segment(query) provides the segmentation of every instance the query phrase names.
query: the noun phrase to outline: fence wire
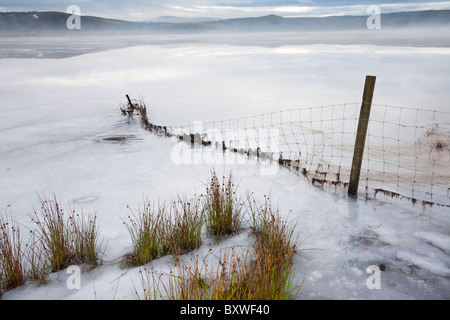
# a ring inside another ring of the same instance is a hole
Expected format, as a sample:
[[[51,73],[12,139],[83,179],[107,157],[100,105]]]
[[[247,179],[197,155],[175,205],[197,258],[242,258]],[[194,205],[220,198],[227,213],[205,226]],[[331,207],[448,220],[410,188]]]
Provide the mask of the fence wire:
[[[361,102],[331,105],[318,107],[293,109],[231,119],[206,122],[197,122],[184,126],[159,126],[148,122],[145,105],[141,99],[122,105],[121,109],[124,114],[139,113],[144,126],[150,131],[168,136],[173,136],[190,143],[197,143],[209,148],[234,151],[248,157],[264,158],[297,171],[316,185],[344,190],[348,187],[353,158],[353,154]],[[367,198],[376,197],[380,195],[405,199],[424,205],[437,205],[450,207],[450,113],[373,104],[369,124],[360,179],[360,188],[363,189]]]
[[[409,199],[415,203],[419,201],[426,206],[435,204],[450,206],[450,113],[446,112],[380,105],[372,105],[371,114],[364,158],[364,181],[366,188],[373,190],[375,196],[379,193],[391,196]]]

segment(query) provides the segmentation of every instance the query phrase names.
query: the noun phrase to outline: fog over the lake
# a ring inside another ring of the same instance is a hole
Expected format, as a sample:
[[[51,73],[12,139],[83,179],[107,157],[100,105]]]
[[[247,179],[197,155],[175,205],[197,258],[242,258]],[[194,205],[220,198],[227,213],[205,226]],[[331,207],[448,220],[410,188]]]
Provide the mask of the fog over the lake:
[[[140,94],[151,107],[152,116],[160,117],[165,123],[199,120],[215,120],[292,108],[318,106],[361,101],[365,75],[376,75],[378,80],[374,100],[377,104],[448,111],[448,92],[450,64],[448,47],[420,47],[324,44],[298,45],[304,40],[297,35],[262,34],[248,35],[210,35],[195,36],[163,35],[151,37],[138,36],[130,39],[118,37],[117,41],[128,41],[126,48],[59,59],[1,59],[2,81],[1,91],[4,113],[1,121],[3,126],[9,126],[16,121],[26,122],[33,118],[61,118],[68,114],[82,114],[81,110],[91,110],[91,102],[95,101],[96,113],[111,112],[126,93]],[[73,49],[70,42],[48,44],[56,57],[62,57]],[[83,40],[83,45],[86,50],[105,41],[102,37],[92,36]],[[65,106],[56,113],[44,111],[54,104],[60,105],[63,100]],[[46,56],[45,49],[35,49],[34,54]],[[29,117],[17,117],[27,107]],[[182,110],[187,111],[179,120],[176,115]],[[20,49],[15,49],[15,53],[26,54]],[[74,49],[83,50],[82,46],[77,45]],[[7,40],[14,45],[13,38]]]
[[[364,194],[354,200],[312,185],[298,173],[279,167],[270,175],[261,174],[261,162],[249,159],[239,163],[181,164],[173,162],[173,151],[181,142],[177,139],[158,136],[143,129],[138,118],[121,115],[120,108],[127,94],[144,100],[151,121],[159,125],[173,126],[257,115],[274,111],[345,104],[360,106],[366,75],[377,76],[373,104],[397,107],[406,113],[411,109],[439,111],[448,116],[450,109],[450,41],[446,30],[413,28],[391,31],[383,29],[346,32],[300,32],[113,34],[104,34],[12,35],[0,37],[0,174],[0,213],[8,213],[26,227],[30,227],[29,212],[38,205],[37,195],[56,195],[60,200],[86,212],[97,212],[101,237],[107,240],[106,263],[91,272],[82,272],[82,290],[67,290],[67,273],[52,273],[50,282],[44,285],[32,282],[3,293],[3,299],[135,299],[140,268],[122,269],[117,262],[132,250],[132,243],[122,220],[129,214],[128,206],[137,208],[145,198],[156,203],[203,191],[212,169],[223,175],[232,173],[240,192],[252,191],[260,199],[269,194],[284,218],[296,221],[295,234],[303,242],[294,262],[295,282],[304,284],[297,299],[448,299],[450,295],[450,219],[448,207],[414,205],[401,199],[364,199]],[[246,248],[252,240],[248,230],[219,243],[206,236],[195,254],[203,256],[233,247]],[[369,275],[367,267],[383,265],[381,290],[369,290],[366,284]],[[168,273],[175,265],[173,257],[164,257],[151,263],[155,270]],[[428,126],[450,131],[450,118],[420,119]],[[394,116],[387,113],[383,118],[404,129]],[[425,159],[431,167],[437,155],[430,152]],[[448,146],[439,156],[445,159]],[[123,141],[106,139],[119,136]],[[310,128],[319,132],[327,128]]]

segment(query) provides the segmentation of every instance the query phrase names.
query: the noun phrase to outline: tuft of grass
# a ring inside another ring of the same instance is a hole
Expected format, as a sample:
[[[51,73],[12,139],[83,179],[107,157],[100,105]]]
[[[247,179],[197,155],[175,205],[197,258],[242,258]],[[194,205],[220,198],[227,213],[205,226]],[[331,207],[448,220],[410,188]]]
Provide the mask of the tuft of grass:
[[[23,263],[23,255],[20,237],[20,232],[18,223],[0,215],[0,296],[3,289],[8,290],[24,283],[25,279]]]
[[[234,248],[219,257],[216,263],[208,261],[208,256],[200,260],[197,255],[190,263],[178,263],[177,270],[171,272],[166,281],[162,275],[156,276],[154,272],[147,271],[147,275],[141,277],[145,299],[160,297],[166,297],[171,300],[285,300],[295,298],[300,289],[294,282],[293,267],[295,254],[299,243],[293,238],[295,226],[282,219],[278,210],[274,210],[266,197],[265,203],[261,206],[257,206],[255,202],[250,201],[249,210],[252,214],[252,220],[251,233],[255,241],[250,249]],[[149,293],[153,291],[153,296]]]
[[[125,257],[124,266],[138,266],[146,264],[150,262],[154,259],[166,255],[176,255],[188,252],[198,247],[201,243],[202,230],[204,222],[203,210],[199,198],[194,197],[193,199],[189,200],[179,198],[177,201],[172,202],[170,206],[159,204],[157,211],[150,203],[146,203],[143,210],[138,209],[137,213],[132,211],[132,214],[128,216],[130,223],[124,223],[130,234],[133,244],[133,252]]]
[[[298,244],[298,240],[293,238],[295,225],[293,225],[287,221],[282,219],[278,210],[274,210],[267,196],[265,202],[256,212],[253,216],[253,221],[252,232],[255,238],[254,250],[256,258],[252,265],[254,272],[255,282],[258,283],[257,295],[262,299],[289,299],[291,295],[297,295],[293,291],[293,277],[292,273],[294,261],[294,257],[297,252]]]
[[[67,267],[71,256],[70,251],[70,234],[68,229],[64,220],[64,213],[55,196],[54,201],[40,198],[40,207],[39,212],[34,209],[34,216],[31,216],[31,220],[36,224],[38,230],[38,234],[42,242],[45,254],[50,262],[50,267],[52,272],[61,270]]]
[[[96,214],[91,215],[91,214],[85,217],[82,211],[80,215],[74,212],[76,211],[72,211],[72,215],[68,219],[68,225],[71,236],[71,242],[72,244],[71,248],[72,254],[71,263],[79,264],[86,263],[95,268],[101,263],[101,253],[99,249],[101,246],[99,243],[99,232],[97,226],[97,219]]]
[[[201,206],[199,198],[194,197],[193,199],[189,200],[179,198],[178,200],[172,203],[172,208],[167,218],[171,221],[166,224],[169,228],[166,233],[166,242],[167,248],[165,251],[169,254],[176,255],[186,253],[199,247],[201,243],[204,220],[203,207]]]
[[[245,276],[245,264],[247,259],[248,251],[242,252],[237,249],[233,249],[224,253],[220,256],[217,264],[212,267],[208,267],[209,263],[205,258],[202,265],[206,269],[202,272],[203,267],[199,267],[198,259],[194,261],[194,265],[184,266],[180,266],[180,271],[177,278],[172,277],[171,287],[177,288],[173,292],[174,294],[169,295],[170,299],[185,300],[248,300],[248,290],[249,284]]]
[[[243,222],[243,205],[237,197],[232,180],[231,173],[227,180],[224,176],[221,183],[214,170],[211,175],[211,180],[207,186],[205,202],[205,212],[207,219],[208,230],[219,239],[227,235],[231,235],[237,233],[242,230]]]
[[[162,237],[166,229],[165,222],[163,217],[165,210],[165,206],[159,206],[156,213],[150,203],[145,203],[143,210],[139,209],[137,213],[133,211],[131,213],[128,217],[130,223],[123,222],[130,234],[133,245],[133,252],[126,256],[124,263],[129,266],[135,266],[147,264],[155,258],[159,256],[163,249]]]
[[[218,263],[212,263],[213,267],[209,266],[208,256],[201,260],[198,256],[194,256],[190,261],[184,262],[178,261],[176,270],[172,270],[167,274],[157,273],[152,269],[144,269],[144,272],[140,271],[140,278],[143,290],[143,298],[147,300],[159,298],[173,300],[223,300],[237,298],[235,287],[239,286],[237,282],[244,279],[236,276],[240,273],[239,266],[242,257],[233,249],[231,254],[227,252],[220,257]],[[136,290],[137,298],[141,297]],[[243,281],[240,285],[244,285]]]
[[[36,230],[30,230],[30,239],[26,245],[26,249],[24,253],[25,259],[27,263],[27,280],[37,281],[40,282],[45,283],[49,280],[50,262],[44,249],[42,244],[42,240]]]
[[[40,209],[30,216],[31,220],[35,223],[37,227],[36,236],[40,239],[41,251],[35,251],[31,256],[33,260],[43,266],[45,265],[39,257],[43,254],[45,259],[49,261],[49,267],[51,272],[59,271],[66,268],[72,264],[81,264],[86,263],[94,267],[98,266],[101,261],[100,253],[101,247],[98,241],[98,230],[96,222],[96,215],[90,216],[86,220],[83,214],[79,215],[74,210],[70,210],[67,216],[55,196],[52,201],[44,198],[40,198]],[[39,268],[35,268],[34,274],[42,274]]]

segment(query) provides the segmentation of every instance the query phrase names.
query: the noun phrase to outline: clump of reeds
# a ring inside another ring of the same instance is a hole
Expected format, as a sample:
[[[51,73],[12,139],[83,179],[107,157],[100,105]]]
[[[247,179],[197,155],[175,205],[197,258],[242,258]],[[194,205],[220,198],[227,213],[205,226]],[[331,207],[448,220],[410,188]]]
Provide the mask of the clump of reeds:
[[[25,273],[23,265],[23,254],[20,237],[20,232],[18,224],[14,221],[0,215],[0,296],[3,289],[8,290],[22,284],[25,280]]]
[[[262,299],[288,299],[293,293],[293,280],[292,271],[294,260],[294,256],[297,251],[298,245],[298,240],[294,238],[294,225],[281,218],[278,210],[274,210],[268,198],[266,198],[264,204],[253,213],[253,221],[252,232],[255,238],[254,250],[256,257],[252,264],[253,276],[258,284],[257,295]]]
[[[180,198],[169,205],[159,204],[157,209],[149,203],[145,203],[143,209],[138,209],[137,212],[132,210],[127,222],[123,222],[130,234],[133,245],[133,252],[125,256],[124,265],[135,266],[147,264],[154,259],[168,254],[175,255],[193,250],[200,245],[202,231],[205,224],[208,231],[218,239],[224,236],[235,234],[242,230],[243,224],[243,204],[238,200],[231,177],[220,182],[214,171],[206,190],[206,196],[195,197],[189,200]]]
[[[27,280],[38,281],[44,283],[49,280],[49,274],[51,270],[50,264],[51,262],[44,247],[38,231],[33,229],[34,230],[30,230],[30,237],[28,241],[25,245],[26,249],[24,253],[24,257],[27,264],[26,269],[27,276]]]
[[[150,203],[146,203],[143,210],[138,209],[137,213],[132,211],[132,214],[128,216],[130,223],[124,223],[130,234],[133,245],[133,252],[125,257],[125,265],[137,266],[146,264],[156,258],[166,255],[176,255],[190,251],[198,247],[201,242],[201,236],[204,220],[203,211],[198,198],[194,198],[189,201],[180,198],[169,205],[159,204],[157,210]]]
[[[217,263],[211,262],[211,266],[208,256],[201,259],[198,255],[193,256],[189,261],[185,262],[178,261],[176,269],[172,270],[168,273],[159,273],[152,269],[148,269],[140,270],[140,279],[143,290],[143,296],[136,291],[136,296],[147,300],[151,299],[164,298],[171,300],[218,300],[235,299],[242,290],[236,290],[242,283],[237,283],[244,278],[236,276],[241,273],[240,267],[241,261],[246,261],[242,253],[237,254],[235,249],[230,252],[225,252],[219,259]]]
[[[168,204],[160,204],[156,208],[146,201],[143,210],[133,211],[128,217],[129,221],[124,223],[132,239],[133,251],[124,258],[123,266],[140,266],[164,255],[174,255],[178,268],[167,277],[148,271],[141,275],[145,299],[165,296],[170,299],[246,300],[279,299],[291,299],[298,291],[292,273],[294,258],[299,243],[293,238],[295,226],[281,218],[278,210],[274,210],[267,197],[262,205],[257,205],[251,194],[247,196],[247,204],[237,198],[231,176],[221,182],[213,171],[206,195],[189,199],[179,199]],[[89,264],[94,267],[101,263],[96,215],[86,217],[70,209],[66,213],[55,197],[51,200],[40,198],[40,208],[29,216],[38,228],[30,231],[30,238],[23,251],[18,225],[0,217],[0,290],[13,288],[28,279],[46,281],[50,272],[62,270],[72,264]],[[253,245],[248,248],[235,248],[217,258],[217,263],[208,261],[209,255],[201,260],[198,256],[189,263],[182,263],[179,255],[188,253],[200,246],[204,228],[218,239],[244,230],[244,213],[250,213],[250,236],[254,238]],[[24,260],[28,269],[24,268]],[[149,288],[153,281],[153,289]]]
[[[165,228],[163,215],[165,210],[164,206],[158,208],[156,212],[149,202],[144,205],[143,211],[139,209],[137,213],[133,211],[128,217],[130,223],[123,222],[130,234],[133,245],[133,252],[126,256],[125,263],[128,265],[142,265],[149,262],[158,256],[163,250],[163,245],[161,236],[164,232]]]
[[[206,190],[205,205],[205,212],[207,219],[208,230],[218,239],[224,236],[237,233],[242,229],[243,221],[243,205],[239,200],[234,189],[235,187],[232,181],[231,173],[227,180],[224,176],[221,183],[215,172],[212,172],[211,178]]]
[[[44,199],[40,198],[40,208],[36,211],[30,217],[37,227],[36,235],[40,240],[42,248],[38,255],[49,261],[49,267],[51,272],[59,271],[67,267],[72,264],[81,264],[86,263],[95,268],[101,261],[101,247],[98,241],[99,234],[96,222],[96,215],[89,215],[86,220],[82,212],[81,215],[69,208],[69,212],[66,214],[55,196],[53,200]],[[34,254],[32,256],[35,261],[39,261]],[[41,262],[44,267],[45,263]]]
[[[95,214],[93,215],[84,216],[83,211],[81,214],[77,214],[72,210],[72,214],[69,218],[69,229],[72,235],[72,251],[73,251],[71,263],[74,264],[86,263],[93,267],[97,267],[101,262],[101,255],[99,243],[99,234],[97,226],[97,218]]]
[[[195,257],[193,261],[189,264],[179,264],[177,274],[170,277],[167,286],[163,287],[169,299],[174,300],[249,300],[248,289],[251,286],[246,276],[247,269],[245,265],[247,263],[249,251],[241,251],[238,249],[232,249],[225,252],[221,255],[216,263],[209,262],[207,257],[200,263],[199,257]]]
[[[294,283],[293,269],[294,259],[298,244],[294,237],[294,226],[281,218],[278,210],[274,211],[267,197],[264,205],[257,207],[254,202],[249,207],[252,217],[251,233],[255,240],[252,247],[247,249],[235,248],[221,255],[216,263],[211,263],[206,256],[202,261],[197,255],[190,263],[179,263],[177,269],[171,272],[168,277],[158,276],[152,271],[147,271],[146,275],[141,275],[145,299],[160,297],[165,297],[174,300],[282,300],[294,298],[299,290]],[[153,291],[153,296],[149,293]]]
[[[30,237],[27,243],[23,243],[20,235],[20,231],[18,223],[7,217],[0,216],[0,297],[2,290],[9,290],[24,283],[25,281],[30,280],[36,281],[36,280],[45,282],[48,278],[49,265],[45,258],[41,247],[40,242],[37,238],[35,230],[30,230]]]
[[[191,251],[199,247],[201,243],[204,220],[203,208],[200,202],[200,198],[195,197],[189,201],[180,198],[172,203],[172,209],[167,217],[171,222],[167,224],[169,228],[167,235],[166,245],[168,246],[167,250],[169,254],[177,255]]]

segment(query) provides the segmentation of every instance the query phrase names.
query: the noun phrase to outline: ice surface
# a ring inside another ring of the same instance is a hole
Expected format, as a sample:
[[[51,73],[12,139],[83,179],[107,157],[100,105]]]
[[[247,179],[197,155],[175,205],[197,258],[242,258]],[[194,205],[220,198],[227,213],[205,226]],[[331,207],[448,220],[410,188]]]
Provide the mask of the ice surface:
[[[81,290],[69,290],[66,285],[69,274],[63,272],[52,274],[52,281],[44,285],[29,283],[3,294],[4,299],[135,299],[135,286],[139,288],[139,269],[119,269],[120,258],[132,249],[130,237],[122,222],[129,212],[126,205],[137,208],[145,198],[153,201],[174,199],[178,196],[203,192],[212,168],[221,173],[232,172],[240,192],[253,191],[258,199],[268,194],[286,218],[297,222],[296,234],[303,243],[295,259],[295,274],[299,283],[305,280],[298,299],[448,299],[450,295],[450,215],[448,209],[436,207],[425,209],[397,200],[354,200],[312,186],[300,176],[284,168],[277,168],[272,175],[264,175],[261,163],[175,165],[172,158],[173,149],[182,142],[155,136],[142,129],[138,121],[120,115],[119,104],[127,93],[141,94],[149,108],[149,115],[157,123],[172,125],[189,124],[196,120],[210,121],[283,109],[360,101],[365,74],[375,74],[378,78],[375,100],[380,104],[448,110],[450,62],[449,49],[326,45],[267,47],[202,44],[174,44],[166,46],[141,46],[56,60],[0,59],[0,91],[2,116],[0,120],[0,212],[12,214],[23,226],[30,226],[28,215],[38,203],[37,194],[56,195],[62,201],[86,212],[97,212],[101,237],[108,240],[104,266],[82,274]],[[205,255],[211,247],[219,251],[223,247],[249,245],[245,232],[218,245],[207,238],[196,253]],[[366,283],[370,275],[366,269],[372,265],[383,265],[380,289],[369,290]],[[152,262],[155,269],[165,271],[175,266],[170,256]],[[107,137],[124,137],[117,141]]]

